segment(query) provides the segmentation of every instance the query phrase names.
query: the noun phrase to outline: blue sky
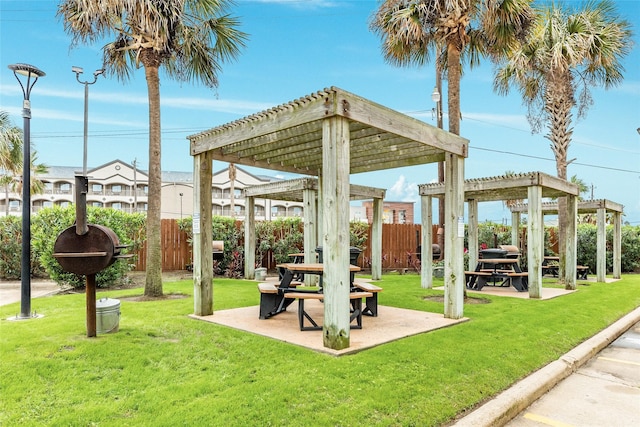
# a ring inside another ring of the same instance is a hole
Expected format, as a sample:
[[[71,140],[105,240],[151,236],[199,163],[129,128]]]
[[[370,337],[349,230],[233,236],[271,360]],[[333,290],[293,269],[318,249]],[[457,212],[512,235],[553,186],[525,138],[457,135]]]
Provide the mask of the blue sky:
[[[231,12],[242,21],[242,30],[251,36],[238,61],[223,66],[218,90],[174,82],[161,75],[163,145],[162,168],[168,171],[192,171],[187,136],[292,100],[330,86],[336,86],[434,125],[431,94],[435,84],[434,66],[396,67],[383,62],[379,40],[368,28],[370,17],[380,3],[376,0],[253,0],[239,0]],[[73,47],[55,15],[57,1],[24,1],[0,0],[0,109],[10,112],[15,125],[22,127],[22,92],[7,64],[30,63],[47,73],[32,89],[31,136],[41,162],[54,166],[77,166],[81,171],[83,154],[84,86],[77,82],[71,66],[84,67],[83,80],[92,79],[92,72],[101,67],[101,44]],[[592,91],[594,103],[583,120],[574,122],[574,134],[567,158],[576,160],[568,167],[568,176],[577,175],[592,188],[587,196],[614,201],[625,205],[625,222],[640,225],[640,87],[640,3],[636,0],[617,0],[618,13],[633,24],[635,46],[625,62],[625,81],[618,87],[607,91],[597,88]],[[465,178],[503,175],[507,171],[521,172],[540,171],[555,175],[555,163],[548,139],[531,132],[519,94],[515,90],[506,98],[492,92],[493,70],[489,62],[475,70],[465,70],[461,86],[461,135],[470,140],[469,156],[465,164]],[[118,159],[131,163],[135,158],[140,168],[148,168],[148,126],[147,95],[144,72],[141,68],[127,84],[103,76],[89,88],[89,110],[88,167],[96,166]],[[351,176],[352,183],[387,188],[387,200],[414,201],[419,214],[418,185],[437,180],[437,165],[433,164]],[[509,211],[498,202],[479,205],[480,220],[510,221]],[[249,169],[253,173],[276,175],[270,171]],[[219,162],[213,164],[216,171],[227,166]],[[443,101],[446,127],[446,97]]]

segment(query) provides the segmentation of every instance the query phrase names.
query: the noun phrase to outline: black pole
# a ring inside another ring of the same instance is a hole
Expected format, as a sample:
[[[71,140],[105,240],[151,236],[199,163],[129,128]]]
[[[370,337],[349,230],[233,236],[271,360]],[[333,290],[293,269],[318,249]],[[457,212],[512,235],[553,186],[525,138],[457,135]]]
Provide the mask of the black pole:
[[[31,267],[30,257],[31,253],[31,229],[30,225],[31,203],[30,191],[31,177],[30,138],[30,121],[31,117],[30,94],[31,90],[37,81],[39,77],[46,76],[44,72],[33,66],[28,64],[12,64],[7,67],[12,70],[22,89],[23,95],[23,105],[22,114],[24,121],[22,187],[22,224],[21,279],[21,310],[18,319],[31,319],[31,279],[30,281]],[[18,75],[26,76],[26,84],[23,84]]]
[[[22,241],[21,264],[21,305],[20,318],[31,318],[31,295],[30,266],[31,238],[30,215],[31,206],[30,187],[30,120],[31,114],[28,101],[28,99],[25,99],[25,108],[23,109],[24,125],[23,158],[22,207]]]

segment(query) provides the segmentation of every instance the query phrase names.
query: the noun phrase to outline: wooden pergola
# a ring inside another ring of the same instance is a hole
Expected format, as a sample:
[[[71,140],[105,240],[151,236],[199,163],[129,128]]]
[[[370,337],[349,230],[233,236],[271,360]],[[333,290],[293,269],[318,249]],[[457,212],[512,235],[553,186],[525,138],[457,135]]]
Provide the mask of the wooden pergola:
[[[606,274],[606,217],[607,213],[612,213],[613,237],[613,242],[612,246],[613,256],[613,278],[617,279],[621,279],[621,257],[622,235],[621,225],[623,210],[623,205],[606,199],[592,200],[578,201],[577,210],[578,214],[596,213],[597,238],[596,245],[597,249],[596,262],[596,278],[597,282],[605,282]],[[517,204],[509,207],[512,213],[512,224],[516,224],[520,222],[520,215],[528,210],[527,204]],[[541,209],[543,214],[558,214],[558,204],[555,202],[546,202],[542,204]]]
[[[304,244],[304,256],[305,262],[310,263],[316,262],[316,250],[318,238],[322,233],[318,225],[322,223],[322,211],[318,209],[318,201],[319,187],[317,178],[299,178],[248,187],[244,189],[246,211],[245,226],[245,279],[253,279],[255,275],[255,198],[266,198],[274,200],[294,201],[303,203]],[[380,280],[382,272],[382,220],[383,202],[386,190],[382,189],[351,184],[349,193],[351,201],[373,199],[373,223],[371,241],[371,271],[373,280]],[[310,280],[316,279],[312,274]]]
[[[350,256],[349,243],[349,182],[350,174],[444,161],[447,179],[445,206],[449,234],[445,234],[448,264],[448,272],[445,284],[445,318],[462,318],[464,285],[463,238],[455,233],[454,221],[462,214],[464,207],[463,194],[464,160],[468,152],[468,140],[447,132],[338,88],[331,87],[298,99],[188,137],[194,162],[194,216],[193,221],[194,295],[195,315],[209,315],[213,313],[213,273],[212,269],[211,190],[212,160],[318,177],[323,232],[319,242],[324,248],[324,314],[323,337],[325,347],[340,349],[349,347],[350,338],[349,313]]]
[[[527,249],[529,280],[529,298],[541,298],[542,286],[542,266],[544,251],[544,227],[542,209],[542,197],[549,198],[567,196],[567,204],[570,218],[575,219],[569,223],[566,235],[566,263],[565,280],[568,287],[575,288],[576,276],[576,231],[578,186],[565,180],[540,172],[532,172],[513,175],[464,180],[464,198],[468,205],[468,218],[469,268],[476,265],[479,251],[478,240],[478,203],[491,201],[528,200],[527,210],[529,221],[527,229],[528,244]],[[423,230],[422,259],[431,260],[431,255],[432,198],[446,194],[443,183],[418,185],[422,204],[422,226]],[[429,262],[423,264],[421,282],[423,287],[432,288],[432,266]],[[464,235],[464,222],[462,214],[457,222],[457,232]],[[517,227],[512,233],[513,244],[518,245]]]

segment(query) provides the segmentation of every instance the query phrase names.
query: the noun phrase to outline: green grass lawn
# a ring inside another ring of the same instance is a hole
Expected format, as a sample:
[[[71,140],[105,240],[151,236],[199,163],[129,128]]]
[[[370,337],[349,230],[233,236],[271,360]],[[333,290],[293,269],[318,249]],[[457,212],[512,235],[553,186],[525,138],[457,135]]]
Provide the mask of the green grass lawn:
[[[31,306],[45,317],[19,322],[5,320],[19,311],[19,303],[0,307],[0,425],[5,426],[197,426],[351,426],[360,425],[401,426],[438,426],[495,394],[559,356],[640,305],[640,275],[625,275],[623,280],[609,284],[579,284],[578,292],[547,301],[485,296],[489,304],[465,304],[464,315],[471,320],[455,326],[407,338],[351,355],[336,357],[244,332],[186,317],[193,312],[192,283],[188,281],[165,283],[165,293],[186,293],[189,297],[141,302],[127,300],[126,296],[141,295],[141,289],[98,292],[98,297],[121,298],[120,332],[86,338],[84,294],[72,294],[34,299]],[[442,295],[442,291],[421,289],[418,275],[385,275],[379,285],[385,289],[379,296],[381,304],[417,310],[443,313],[442,303],[426,300],[424,296]],[[254,281],[214,279],[214,310],[257,305],[260,299]]]

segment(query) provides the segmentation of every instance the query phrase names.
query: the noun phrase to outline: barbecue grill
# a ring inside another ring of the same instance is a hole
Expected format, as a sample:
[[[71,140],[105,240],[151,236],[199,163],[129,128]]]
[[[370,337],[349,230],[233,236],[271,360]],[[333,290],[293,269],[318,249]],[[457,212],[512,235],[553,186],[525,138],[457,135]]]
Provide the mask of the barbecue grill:
[[[54,245],[54,256],[65,271],[76,274],[86,276],[87,331],[87,337],[96,337],[96,286],[95,275],[109,266],[119,259],[134,256],[127,254],[121,254],[121,250],[128,246],[120,244],[117,235],[108,227],[87,223],[86,212],[86,196],[88,189],[88,178],[84,176],[76,176],[76,223],[59,234]]]

